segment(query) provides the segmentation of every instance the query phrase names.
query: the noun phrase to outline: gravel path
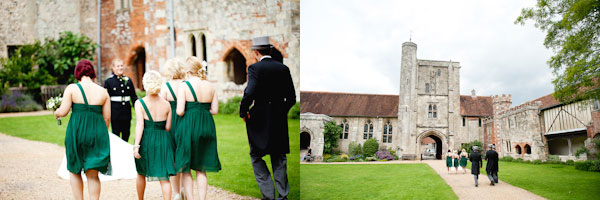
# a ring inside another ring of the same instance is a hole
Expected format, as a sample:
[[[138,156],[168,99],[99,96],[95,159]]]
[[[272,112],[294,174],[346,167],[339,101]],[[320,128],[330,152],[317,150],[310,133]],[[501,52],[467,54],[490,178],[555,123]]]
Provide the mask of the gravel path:
[[[537,199],[544,199],[544,198],[518,187],[513,186],[500,180],[498,185],[493,186],[489,185],[490,182],[486,175],[480,174],[479,177],[479,187],[475,187],[473,175],[470,174],[470,170],[468,169],[466,174],[459,173],[457,174],[448,174],[447,169],[443,160],[428,160],[422,162],[426,163],[436,171],[451,187],[460,199],[509,199],[513,200],[520,199],[526,199],[530,200]],[[485,171],[485,167],[481,169]]]
[[[64,148],[57,145],[41,142],[27,140],[2,134],[0,134],[0,199],[73,199],[69,180],[65,180],[58,177],[57,172],[62,160],[65,151]],[[129,180],[119,180],[102,182],[101,199],[137,199],[135,184],[135,179]],[[209,186],[208,199],[254,199],[254,198],[238,195],[215,187]],[[148,182],[145,195],[146,199],[162,199],[159,182]],[[87,183],[84,183],[84,198],[88,200]]]

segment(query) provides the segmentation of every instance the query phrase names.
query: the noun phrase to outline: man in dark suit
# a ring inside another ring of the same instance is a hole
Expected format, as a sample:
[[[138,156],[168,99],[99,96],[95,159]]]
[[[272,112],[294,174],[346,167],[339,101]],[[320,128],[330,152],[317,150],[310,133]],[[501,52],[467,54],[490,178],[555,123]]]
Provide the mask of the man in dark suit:
[[[295,103],[295,91],[289,69],[283,64],[273,59],[270,55],[273,47],[269,42],[269,37],[259,37],[253,39],[253,45],[251,49],[259,62],[253,64],[248,67],[248,83],[243,96],[240,107],[240,116],[246,123],[247,133],[250,146],[250,155],[255,177],[261,192],[263,199],[275,199],[275,187],[269,171],[262,157],[268,154],[270,154],[273,171],[273,175],[279,195],[277,199],[286,199],[289,192],[289,186],[287,176],[287,160],[286,156],[289,152],[289,146],[287,116],[288,111]],[[248,108],[253,105],[251,109]]]
[[[131,112],[132,104],[131,102],[135,103],[138,98],[135,92],[135,89],[131,79],[123,74],[125,68],[121,59],[115,59],[112,63],[112,68],[113,76],[105,80],[104,86],[107,90],[111,100],[111,121],[112,131],[115,135],[120,136],[123,140],[127,142],[130,135],[130,128],[132,116]]]
[[[498,182],[498,177],[497,173],[499,169],[498,168],[498,162],[499,158],[498,154],[495,150],[495,146],[491,144],[490,143],[489,148],[489,149],[486,153],[486,158],[487,162],[486,169],[487,175],[491,182],[490,185],[494,186],[496,182],[497,184]]]
[[[481,154],[480,155],[478,146],[473,146],[473,150],[469,156],[469,160],[472,162],[471,171],[471,172],[474,176],[475,186],[478,187],[478,176],[480,173],[480,168],[482,167],[482,163]]]

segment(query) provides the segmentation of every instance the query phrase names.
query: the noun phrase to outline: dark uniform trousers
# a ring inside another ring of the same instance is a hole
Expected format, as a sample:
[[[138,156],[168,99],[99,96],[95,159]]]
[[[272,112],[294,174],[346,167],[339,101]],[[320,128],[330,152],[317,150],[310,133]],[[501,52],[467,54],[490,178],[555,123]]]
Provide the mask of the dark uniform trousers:
[[[114,135],[120,136],[123,140],[127,142],[130,135],[130,131],[132,115],[131,111],[132,105],[138,98],[135,92],[135,89],[131,79],[125,76],[119,77],[113,75],[113,76],[105,80],[104,86],[107,90],[110,97],[116,99],[111,99],[111,121],[112,131]]]

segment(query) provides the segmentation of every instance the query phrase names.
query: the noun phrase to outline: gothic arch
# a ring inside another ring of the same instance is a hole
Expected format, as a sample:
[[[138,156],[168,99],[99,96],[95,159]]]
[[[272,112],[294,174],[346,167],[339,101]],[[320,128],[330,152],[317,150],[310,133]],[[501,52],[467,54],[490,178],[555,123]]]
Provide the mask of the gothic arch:
[[[247,80],[247,60],[245,56],[244,56],[242,52],[235,48],[231,48],[225,56],[226,69],[227,79],[230,81],[234,82],[236,84],[244,84]]]
[[[422,140],[427,137],[430,137],[436,141],[436,157],[437,159],[441,159],[441,157],[444,151],[448,148],[447,145],[448,138],[446,138],[444,134],[436,130],[432,129],[430,129],[419,134],[417,137],[415,142],[416,144],[417,159],[420,159],[421,155],[422,154],[420,145]]]

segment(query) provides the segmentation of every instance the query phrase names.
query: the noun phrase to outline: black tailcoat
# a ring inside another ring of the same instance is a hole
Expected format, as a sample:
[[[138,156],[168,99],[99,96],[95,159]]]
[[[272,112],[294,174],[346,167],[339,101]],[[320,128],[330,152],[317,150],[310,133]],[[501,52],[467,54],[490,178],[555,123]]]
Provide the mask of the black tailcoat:
[[[247,118],[247,112],[251,115],[246,121],[247,134],[250,146],[250,154],[255,155],[289,153],[289,142],[288,133],[287,114],[289,110],[295,103],[295,91],[290,72],[287,66],[270,58],[265,58],[258,62],[248,67],[248,84],[244,91],[244,95],[240,105],[240,117]],[[248,108],[253,104],[252,109]]]
[[[486,161],[487,159],[486,171],[487,173],[494,172],[498,172],[498,153],[494,150],[488,150],[486,153]]]
[[[480,173],[480,168],[482,167],[482,163],[481,154],[478,152],[474,151],[469,155],[469,159],[472,163],[471,169],[471,173],[474,175],[479,175]]]

